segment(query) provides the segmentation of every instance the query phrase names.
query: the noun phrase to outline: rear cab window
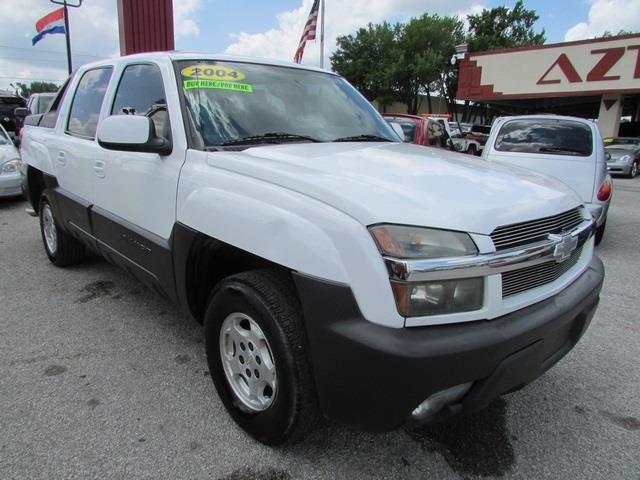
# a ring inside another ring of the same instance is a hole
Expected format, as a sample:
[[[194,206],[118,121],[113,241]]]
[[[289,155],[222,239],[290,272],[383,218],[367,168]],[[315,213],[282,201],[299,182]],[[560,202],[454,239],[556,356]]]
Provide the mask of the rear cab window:
[[[584,123],[565,119],[550,119],[526,119],[507,121],[501,128],[495,140],[494,149],[500,152],[512,152],[538,154],[548,154],[587,157],[593,153],[593,138],[592,129]]]
[[[85,72],[79,82],[72,102],[66,129],[66,133],[91,140],[95,138],[100,113],[104,97],[106,93],[112,73],[113,67],[99,67]]]
[[[73,79],[73,75],[71,75],[60,88],[55,96],[52,97],[51,104],[47,112],[43,114],[35,124],[41,127],[48,128],[54,128],[57,122],[59,116],[60,108],[65,97],[72,79]],[[39,117],[35,114],[33,117],[34,121]],[[27,117],[26,124],[29,124],[29,117]]]

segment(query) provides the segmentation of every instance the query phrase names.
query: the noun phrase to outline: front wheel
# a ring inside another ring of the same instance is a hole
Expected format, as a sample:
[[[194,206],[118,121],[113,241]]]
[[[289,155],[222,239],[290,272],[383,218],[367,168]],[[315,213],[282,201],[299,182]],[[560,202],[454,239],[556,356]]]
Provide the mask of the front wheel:
[[[634,161],[630,169],[629,174],[629,178],[635,178],[638,172],[638,161]]]
[[[477,149],[475,145],[473,144],[472,144],[468,146],[467,152],[469,155],[476,156],[477,154]]]
[[[299,441],[311,431],[319,414],[301,309],[295,290],[287,275],[271,270],[257,270],[231,276],[224,280],[215,288],[205,316],[205,334],[207,358],[214,384],[225,407],[237,424],[259,441],[268,445],[277,445]]]

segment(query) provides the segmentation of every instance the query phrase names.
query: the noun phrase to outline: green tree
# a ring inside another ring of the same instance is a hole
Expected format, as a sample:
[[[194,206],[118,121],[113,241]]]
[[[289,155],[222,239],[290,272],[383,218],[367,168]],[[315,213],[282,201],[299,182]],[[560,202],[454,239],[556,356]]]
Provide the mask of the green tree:
[[[468,48],[470,52],[543,44],[545,40],[545,31],[534,32],[534,24],[539,18],[535,10],[525,8],[522,0],[518,0],[512,9],[502,6],[490,9],[484,9],[481,13],[467,16],[469,26],[468,43]]]
[[[419,17],[411,19],[407,24],[402,27],[398,41],[400,56],[396,61],[392,73],[398,98],[408,105],[408,113],[416,114],[419,110],[422,98],[426,95],[429,103],[428,109],[432,112],[431,99],[431,91],[440,90],[442,72],[450,70],[450,59],[455,51],[455,44],[464,41],[464,30],[463,23],[455,17],[442,17],[438,15],[425,14]]]
[[[28,86],[24,83],[19,82],[15,83],[19,90],[19,94],[24,98],[28,98],[31,94],[38,93],[57,92],[60,86],[50,82],[34,81]]]
[[[370,23],[366,28],[361,28],[353,35],[341,36],[337,38],[337,49],[330,58],[333,70],[342,75],[370,101],[378,100],[383,104],[387,104],[394,100],[392,81],[388,67],[395,59],[398,54],[397,47],[397,39],[399,27],[384,22],[376,25]]]

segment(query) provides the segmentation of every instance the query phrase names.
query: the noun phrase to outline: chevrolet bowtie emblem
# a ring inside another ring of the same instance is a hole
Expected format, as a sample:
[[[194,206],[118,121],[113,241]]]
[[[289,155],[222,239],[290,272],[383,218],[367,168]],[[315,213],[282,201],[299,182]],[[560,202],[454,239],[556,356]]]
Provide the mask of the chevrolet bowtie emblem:
[[[554,249],[553,256],[557,263],[560,263],[568,259],[576,248],[578,243],[578,238],[570,235],[564,235],[549,234],[548,238],[552,241],[557,242]]]

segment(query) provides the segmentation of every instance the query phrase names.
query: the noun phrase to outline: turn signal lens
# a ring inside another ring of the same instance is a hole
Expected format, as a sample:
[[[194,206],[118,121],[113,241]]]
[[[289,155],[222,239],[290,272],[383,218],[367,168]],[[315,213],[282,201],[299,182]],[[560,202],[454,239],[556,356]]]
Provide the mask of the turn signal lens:
[[[612,184],[611,180],[608,179],[603,182],[598,191],[597,195],[597,199],[600,201],[606,201],[610,198],[612,191]]]
[[[391,284],[399,313],[404,317],[423,316],[464,312],[482,309],[484,297],[484,281],[482,277],[473,278],[415,283],[404,283],[391,281]]]

